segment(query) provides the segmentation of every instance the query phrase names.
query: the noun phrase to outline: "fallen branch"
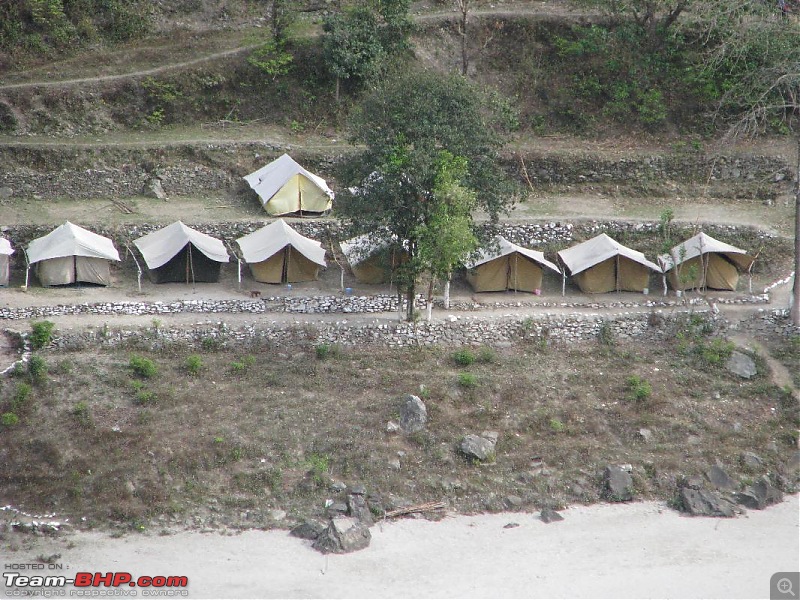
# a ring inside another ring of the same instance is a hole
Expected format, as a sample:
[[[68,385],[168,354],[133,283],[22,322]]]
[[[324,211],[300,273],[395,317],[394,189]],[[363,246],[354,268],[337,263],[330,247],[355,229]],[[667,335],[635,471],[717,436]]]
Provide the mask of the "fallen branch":
[[[389,518],[416,513],[427,512],[437,510],[444,510],[446,507],[444,502],[430,502],[428,503],[405,507],[386,512],[384,517]]]

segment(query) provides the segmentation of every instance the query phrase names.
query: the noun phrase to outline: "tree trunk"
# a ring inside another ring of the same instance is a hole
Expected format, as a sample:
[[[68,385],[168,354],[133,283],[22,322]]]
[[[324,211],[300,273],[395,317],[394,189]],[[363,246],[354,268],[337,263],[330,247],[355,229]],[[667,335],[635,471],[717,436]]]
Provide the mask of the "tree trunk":
[[[450,290],[451,274],[448,273],[444,288],[443,297],[444,308],[449,310],[450,306]]]
[[[469,0],[457,0],[457,4],[461,14],[461,21],[459,25],[459,33],[461,40],[462,70],[462,75],[466,77],[468,70],[469,63],[468,52],[467,28],[469,12]]]
[[[335,96],[335,100],[337,104],[340,102],[340,78],[338,75],[336,78]]]
[[[413,281],[409,283],[407,290],[407,320],[410,322],[414,320],[414,314],[415,284]]]
[[[435,279],[433,276],[431,276],[428,290],[426,311],[427,313],[426,317],[428,322],[431,322],[432,318],[432,312],[434,295]]]
[[[792,293],[793,298],[792,307],[790,314],[791,323],[795,326],[800,327],[800,137],[798,137],[798,159],[795,186],[795,267],[794,283]]]

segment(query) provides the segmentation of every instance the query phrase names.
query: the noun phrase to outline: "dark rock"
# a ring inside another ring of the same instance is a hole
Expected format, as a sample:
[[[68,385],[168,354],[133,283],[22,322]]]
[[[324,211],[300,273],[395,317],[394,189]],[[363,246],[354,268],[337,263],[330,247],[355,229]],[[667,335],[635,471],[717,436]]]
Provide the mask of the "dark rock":
[[[468,458],[475,459],[482,462],[489,461],[493,461],[495,457],[495,445],[491,440],[472,434],[468,434],[462,440],[459,447],[460,451]]]
[[[290,530],[290,535],[301,539],[314,540],[325,530],[326,526],[325,522],[313,519],[304,522],[296,526]]]
[[[330,491],[336,493],[340,493],[344,492],[347,488],[346,484],[342,482],[338,481],[333,481],[329,487]]]
[[[357,519],[361,522],[370,527],[374,522],[368,504],[363,494],[348,494],[347,500],[348,510],[347,514],[352,517]]]
[[[514,522],[510,522],[505,525],[504,524],[504,529],[509,529],[519,527],[519,523]]]
[[[350,488],[350,493],[352,494],[359,495],[363,496],[366,495],[366,489],[362,484],[358,484]]]
[[[723,469],[717,466],[713,466],[705,471],[705,474],[710,483],[716,488],[720,490],[725,490],[734,491],[739,487],[736,481],[731,478]]]
[[[758,470],[763,464],[763,459],[753,452],[748,451],[742,453],[740,457],[740,461],[745,468],[752,470]]]
[[[728,371],[740,377],[747,379],[754,377],[757,373],[756,363],[751,357],[744,353],[734,349],[726,365]]]
[[[507,509],[517,508],[523,504],[523,499],[518,496],[514,495],[509,495],[504,498],[504,503]]]
[[[750,509],[761,510],[770,505],[778,503],[783,501],[783,495],[781,491],[771,485],[769,482],[762,479],[753,484],[742,492],[735,494],[735,498],[738,503]]]
[[[348,513],[348,507],[346,503],[340,502],[335,502],[326,508],[328,515],[343,515]]]
[[[605,494],[607,499],[618,502],[625,501],[633,500],[633,483],[631,475],[617,466],[610,465],[605,468],[604,474]]]
[[[683,511],[695,516],[725,517],[729,518],[735,516],[736,512],[735,505],[715,492],[705,489],[695,489],[684,487],[679,490],[680,501]]]
[[[540,518],[544,523],[548,523],[560,521],[564,521],[564,517],[554,510],[549,508],[546,508],[541,511]]]
[[[427,410],[424,404],[419,397],[412,395],[408,395],[403,399],[400,411],[400,426],[404,433],[414,433],[423,430],[427,423]]]
[[[368,526],[356,519],[349,517],[340,516],[330,520],[329,524],[317,538],[312,547],[324,554],[330,553],[341,554],[352,552],[366,548],[370,544],[371,536]]]

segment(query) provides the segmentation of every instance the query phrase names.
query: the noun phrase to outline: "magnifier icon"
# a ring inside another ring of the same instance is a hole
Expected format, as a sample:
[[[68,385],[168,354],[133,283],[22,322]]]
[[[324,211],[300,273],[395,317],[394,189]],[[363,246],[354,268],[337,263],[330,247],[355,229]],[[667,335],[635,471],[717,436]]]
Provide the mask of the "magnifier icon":
[[[787,578],[783,578],[777,581],[777,587],[778,591],[782,594],[789,594],[793,597],[797,597],[793,590],[792,582]]]

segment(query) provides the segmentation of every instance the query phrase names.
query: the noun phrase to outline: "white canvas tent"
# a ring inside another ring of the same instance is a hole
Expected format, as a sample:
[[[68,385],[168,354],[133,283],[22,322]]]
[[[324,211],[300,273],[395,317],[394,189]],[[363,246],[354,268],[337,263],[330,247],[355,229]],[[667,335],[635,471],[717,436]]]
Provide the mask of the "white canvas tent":
[[[73,224],[67,221],[47,235],[32,241],[29,245],[26,252],[29,264],[36,265],[36,273],[43,286],[64,285],[81,282],[105,285],[111,285],[110,261],[119,261],[120,257],[111,240]]]
[[[9,240],[0,237],[0,286],[7,286],[9,282],[10,272],[10,258],[14,251],[9,241]]]
[[[702,232],[673,248],[670,252],[659,257],[659,261],[672,288],[678,290],[697,288],[710,288],[720,290],[736,290],[740,271],[748,271],[755,260],[746,251],[715,239]]]
[[[256,231],[236,240],[241,249],[245,262],[249,264],[251,272],[256,281],[267,283],[278,283],[312,281],[317,278],[319,267],[326,267],[325,250],[321,247],[321,243],[301,235],[288,225],[282,218]]]
[[[545,259],[543,253],[516,245],[501,236],[496,236],[494,247],[483,249],[478,257],[467,264],[467,280],[476,292],[482,292],[512,290],[532,292],[542,287],[543,267],[560,274],[560,271],[556,265]]]
[[[244,177],[252,189],[257,193],[266,212],[274,216],[296,213],[323,213],[331,209],[334,193],[328,186],[324,179],[304,169],[287,154],[283,154],[281,157],[252,173]]]
[[[369,284],[379,284],[390,281],[392,269],[407,259],[407,252],[402,249],[395,243],[390,244],[387,240],[374,240],[365,234],[340,243],[341,250],[351,268],[354,275],[359,282]]]
[[[582,291],[590,293],[602,293],[614,291],[642,291],[649,288],[649,280],[651,271],[662,273],[661,267],[646,259],[644,254],[622,245],[604,233],[589,240],[557,253],[560,261]]]
[[[187,226],[179,220],[170,225],[135,240],[134,244],[140,251],[148,268],[151,280],[156,283],[175,282],[193,283],[198,282],[218,282],[221,265],[229,261],[228,253],[222,241]]]

